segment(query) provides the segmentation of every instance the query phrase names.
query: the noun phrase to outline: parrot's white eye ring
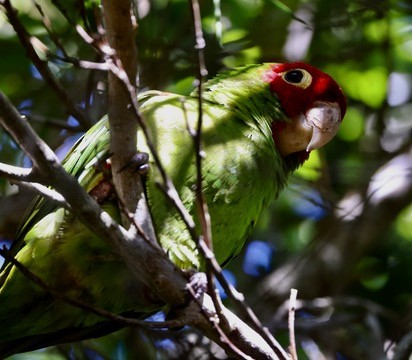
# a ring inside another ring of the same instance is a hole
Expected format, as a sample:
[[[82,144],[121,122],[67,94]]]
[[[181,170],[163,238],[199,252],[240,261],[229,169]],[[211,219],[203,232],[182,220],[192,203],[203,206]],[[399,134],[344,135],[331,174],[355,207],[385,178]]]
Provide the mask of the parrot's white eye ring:
[[[312,77],[309,72],[303,69],[298,68],[296,69],[289,70],[281,74],[283,79],[288,83],[301,88],[304,89],[308,88],[311,85],[312,81]]]

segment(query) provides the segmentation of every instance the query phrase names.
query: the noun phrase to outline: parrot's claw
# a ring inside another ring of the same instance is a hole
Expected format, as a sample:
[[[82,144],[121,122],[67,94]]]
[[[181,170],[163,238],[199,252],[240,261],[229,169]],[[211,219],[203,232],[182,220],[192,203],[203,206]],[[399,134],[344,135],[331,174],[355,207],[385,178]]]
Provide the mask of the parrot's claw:
[[[122,167],[119,171],[119,172],[123,171],[127,168],[133,168],[142,176],[144,176],[148,174],[149,170],[149,164],[148,162],[149,158],[149,154],[144,152],[137,152],[128,162],[127,164]]]

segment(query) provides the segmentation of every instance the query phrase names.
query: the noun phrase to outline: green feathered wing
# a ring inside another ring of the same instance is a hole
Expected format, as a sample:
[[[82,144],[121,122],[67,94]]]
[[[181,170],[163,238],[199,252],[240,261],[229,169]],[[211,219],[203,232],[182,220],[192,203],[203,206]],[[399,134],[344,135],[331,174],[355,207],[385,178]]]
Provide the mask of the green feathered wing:
[[[220,263],[224,264],[239,253],[260,213],[283,187],[289,170],[278,155],[274,145],[271,130],[272,121],[285,121],[278,101],[261,78],[261,74],[269,65],[254,65],[224,73],[205,85],[202,139],[205,154],[202,170],[203,186],[211,217],[214,250]],[[118,314],[130,313],[144,315],[156,310],[160,305],[150,303],[144,289],[135,283],[127,268],[115,256],[106,243],[93,234],[69,212],[40,197],[35,202],[12,247],[12,252],[17,260],[51,287],[71,297]],[[0,354],[43,346],[59,342],[100,335],[100,325],[106,323],[104,319],[56,299],[28,279],[17,269],[10,264],[4,264],[0,279]],[[196,93],[188,97],[173,94],[151,91],[139,95],[140,110],[143,118],[150,130],[151,139],[165,169],[172,179],[184,204],[196,220],[194,189],[196,174],[193,140],[187,128],[195,128],[198,120],[198,101]],[[154,163],[150,163],[151,168],[146,181],[146,190],[158,240],[172,261],[180,267],[186,269],[194,268],[202,270],[203,264],[195,245],[178,215],[156,184],[162,180]],[[78,179],[79,183],[91,192],[110,181],[102,166],[109,155],[109,134],[108,121],[104,118],[91,128],[70,151],[63,162],[65,169]],[[120,218],[115,196],[108,196],[98,199],[103,207],[115,220]],[[138,132],[138,150],[150,153],[143,134]]]

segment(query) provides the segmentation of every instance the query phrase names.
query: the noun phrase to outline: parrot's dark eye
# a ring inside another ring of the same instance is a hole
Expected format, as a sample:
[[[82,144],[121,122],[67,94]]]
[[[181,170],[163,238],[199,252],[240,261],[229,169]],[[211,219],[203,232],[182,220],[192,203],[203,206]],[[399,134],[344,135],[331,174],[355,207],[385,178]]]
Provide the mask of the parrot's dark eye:
[[[289,70],[289,71],[282,73],[282,78],[283,76],[284,81],[299,88],[304,89],[308,88],[312,82],[312,78],[311,74],[307,71],[303,69],[297,69]]]
[[[300,83],[304,76],[304,75],[301,70],[291,70],[286,73],[284,79],[285,77],[285,80],[291,83],[297,84]]]

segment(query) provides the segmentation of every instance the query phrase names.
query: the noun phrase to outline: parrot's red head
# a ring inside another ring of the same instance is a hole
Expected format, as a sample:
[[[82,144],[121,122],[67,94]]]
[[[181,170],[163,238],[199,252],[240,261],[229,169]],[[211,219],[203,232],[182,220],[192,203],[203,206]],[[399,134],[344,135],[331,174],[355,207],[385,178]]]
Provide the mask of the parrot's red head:
[[[332,77],[314,67],[302,62],[295,62],[291,63],[275,64],[264,75],[264,80],[270,84],[271,91],[276,94],[285,113],[292,120],[288,122],[274,122],[272,127],[274,140],[280,154],[285,157],[292,155],[301,163],[307,159],[310,151],[319,148],[331,140],[337,132],[346,112],[346,99],[341,89]]]

